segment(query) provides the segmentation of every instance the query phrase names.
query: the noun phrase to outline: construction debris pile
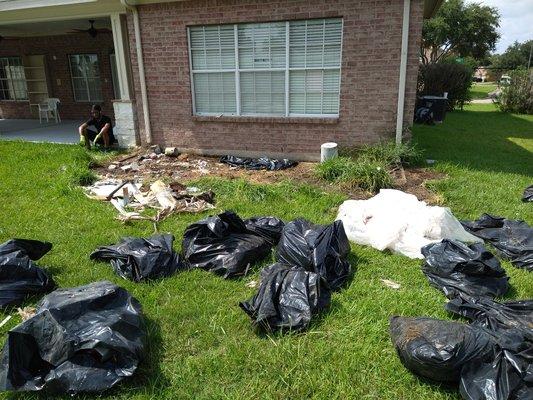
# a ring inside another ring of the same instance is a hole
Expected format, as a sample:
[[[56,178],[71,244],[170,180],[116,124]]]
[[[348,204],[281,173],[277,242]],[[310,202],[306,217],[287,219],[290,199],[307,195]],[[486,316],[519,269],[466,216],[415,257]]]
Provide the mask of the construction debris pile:
[[[215,208],[214,192],[210,191],[205,192],[195,187],[187,187],[176,182],[167,185],[159,179],[146,188],[144,187],[141,181],[137,181],[109,179],[104,179],[84,188],[85,194],[92,199],[110,202],[119,212],[117,219],[122,221],[141,220],[147,220],[158,222],[173,213],[196,213]],[[148,208],[154,209],[158,211],[154,217],[143,212]]]

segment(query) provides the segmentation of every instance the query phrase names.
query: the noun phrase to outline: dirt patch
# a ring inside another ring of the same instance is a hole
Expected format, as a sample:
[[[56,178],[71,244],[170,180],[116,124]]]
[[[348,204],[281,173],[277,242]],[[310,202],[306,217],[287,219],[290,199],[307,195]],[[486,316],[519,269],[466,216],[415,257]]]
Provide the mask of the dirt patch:
[[[174,157],[143,151],[139,151],[126,155],[120,155],[94,168],[96,173],[107,178],[126,179],[140,179],[150,182],[160,179],[165,179],[174,182],[188,182],[204,177],[218,177],[228,179],[244,179],[250,182],[261,184],[276,183],[287,180],[309,184],[319,187],[324,190],[339,190],[338,185],[332,184],[317,177],[314,171],[315,163],[309,162],[301,162],[294,167],[279,171],[255,170],[249,170],[233,167],[219,162],[219,157],[200,156],[184,154]],[[392,172],[396,188],[415,195],[420,199],[432,204],[440,204],[440,199],[436,194],[427,189],[425,184],[429,180],[442,179],[446,175],[424,168],[414,168],[402,170],[396,170]],[[361,190],[347,190],[340,189],[354,199],[365,199],[370,197],[374,194]]]

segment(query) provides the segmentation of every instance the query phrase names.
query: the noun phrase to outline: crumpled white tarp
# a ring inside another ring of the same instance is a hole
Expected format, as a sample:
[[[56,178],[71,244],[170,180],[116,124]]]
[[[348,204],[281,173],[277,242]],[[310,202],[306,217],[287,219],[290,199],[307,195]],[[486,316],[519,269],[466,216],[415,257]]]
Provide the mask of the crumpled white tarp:
[[[339,208],[337,219],[342,221],[348,238],[353,242],[365,245],[369,245],[379,250],[389,249],[411,258],[423,258],[420,249],[425,245],[447,239],[452,239],[467,243],[482,242],[482,240],[468,233],[447,207],[429,206],[424,202],[418,200],[416,196],[392,189],[382,189],[379,194],[367,200],[347,200]]]

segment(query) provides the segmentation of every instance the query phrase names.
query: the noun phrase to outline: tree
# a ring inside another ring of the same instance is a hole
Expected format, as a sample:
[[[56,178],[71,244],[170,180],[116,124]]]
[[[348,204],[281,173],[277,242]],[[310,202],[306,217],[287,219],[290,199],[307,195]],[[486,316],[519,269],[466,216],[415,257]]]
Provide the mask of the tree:
[[[533,47],[533,39],[522,43],[515,42],[507,48],[503,54],[499,55],[494,55],[492,59],[492,63],[495,68],[506,70],[514,70],[520,67],[528,68],[530,57]],[[531,62],[533,66],[533,55]]]
[[[482,5],[475,3],[465,4],[463,0],[447,0],[438,11],[434,18],[424,21],[422,39],[420,51],[421,58],[424,65],[438,62],[442,59],[452,55],[463,57],[471,56],[475,59],[482,59],[495,49],[495,45],[499,37],[498,31],[500,16],[497,8]]]

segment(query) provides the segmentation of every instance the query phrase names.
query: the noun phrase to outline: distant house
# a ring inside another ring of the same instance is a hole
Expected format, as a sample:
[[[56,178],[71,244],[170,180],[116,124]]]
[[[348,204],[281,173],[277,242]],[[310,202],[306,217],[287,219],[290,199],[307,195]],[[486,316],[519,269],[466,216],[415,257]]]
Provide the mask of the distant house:
[[[316,159],[321,142],[335,141],[342,145],[359,145],[399,134],[412,122],[415,99],[419,47],[423,19],[433,15],[443,0],[275,0],[267,2],[258,0],[52,0],[48,1],[0,0],[0,116],[4,118],[36,118],[36,104],[48,97],[60,98],[62,118],[82,119],[87,115],[89,103],[100,103],[114,118],[119,139],[122,145],[157,143],[176,146],[183,151],[211,154],[231,153],[245,155],[287,155],[301,159]]]

